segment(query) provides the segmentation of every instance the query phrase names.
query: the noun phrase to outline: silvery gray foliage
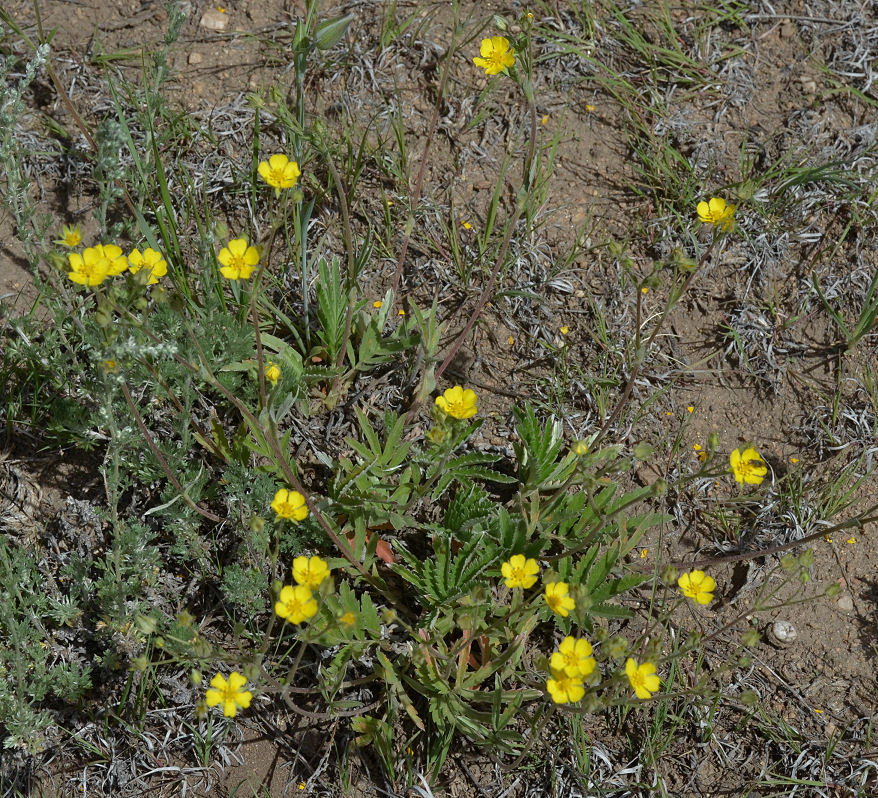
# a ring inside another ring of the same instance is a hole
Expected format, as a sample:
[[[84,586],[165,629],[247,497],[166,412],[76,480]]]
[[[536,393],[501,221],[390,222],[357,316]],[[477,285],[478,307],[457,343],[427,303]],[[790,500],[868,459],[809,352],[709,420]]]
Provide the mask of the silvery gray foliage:
[[[27,89],[47,61],[50,51],[49,44],[38,45],[32,58],[24,64],[24,69],[20,71],[20,60],[11,54],[0,58],[0,159],[6,179],[1,191],[3,203],[15,219],[18,235],[31,261],[31,244],[34,238],[33,221],[37,209],[28,195],[28,188],[31,182],[22,167],[20,153],[24,148],[19,147],[19,137],[23,130],[21,119],[26,111],[22,98]],[[0,25],[0,39],[7,33]]]

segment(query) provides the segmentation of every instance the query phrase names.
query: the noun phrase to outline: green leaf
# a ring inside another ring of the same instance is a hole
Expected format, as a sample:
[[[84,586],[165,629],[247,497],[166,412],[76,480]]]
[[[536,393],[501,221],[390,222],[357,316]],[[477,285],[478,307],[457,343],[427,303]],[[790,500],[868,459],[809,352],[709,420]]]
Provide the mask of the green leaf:
[[[546,423],[545,427],[541,426],[530,404],[526,404],[524,409],[513,408],[513,413],[517,419],[516,431],[521,439],[514,447],[519,465],[519,479],[523,486],[525,494],[540,490],[547,491],[557,489],[575,472],[577,465],[576,457],[570,454],[558,462],[558,457],[564,445],[561,422],[554,418]]]
[[[321,328],[317,333],[327,352],[327,358],[330,363],[335,363],[343,343],[345,331],[347,311],[347,301],[340,272],[338,259],[333,257],[329,263],[324,257],[318,261],[318,280],[316,290],[318,306],[317,315]]]

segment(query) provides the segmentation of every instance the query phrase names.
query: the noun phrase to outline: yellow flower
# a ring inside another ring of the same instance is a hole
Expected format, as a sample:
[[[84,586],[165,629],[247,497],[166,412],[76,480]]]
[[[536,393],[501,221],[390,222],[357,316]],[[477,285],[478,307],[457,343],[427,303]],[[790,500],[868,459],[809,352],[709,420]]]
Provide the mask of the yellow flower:
[[[680,588],[685,596],[694,600],[701,605],[708,605],[713,598],[712,592],[716,586],[714,579],[700,570],[695,570],[681,574],[677,581]]]
[[[339,618],[339,622],[344,625],[349,627],[354,625],[356,621],[356,614],[352,611],[348,611]]]
[[[269,160],[260,162],[258,166],[258,172],[262,179],[275,189],[276,195],[280,195],[280,190],[294,187],[301,173],[297,162],[289,160],[285,154],[276,154],[270,156]]]
[[[64,225],[62,231],[62,237],[54,242],[55,243],[68,248],[72,248],[78,246],[81,242],[82,238],[79,226]]]
[[[569,326],[566,326],[566,325],[559,328],[562,335],[567,335],[569,332]]]
[[[625,671],[631,685],[633,687],[638,698],[643,699],[648,699],[652,697],[652,694],[659,690],[660,684],[660,679],[655,673],[656,669],[654,664],[648,662],[638,665],[636,661],[632,658],[628,658],[625,667]]]
[[[278,600],[275,604],[275,611],[277,615],[294,624],[298,624],[313,617],[317,611],[317,603],[308,587],[301,585],[292,586],[286,585],[281,588]]]
[[[569,616],[569,611],[575,609],[575,601],[569,594],[569,587],[567,583],[563,582],[552,582],[545,585],[545,598],[546,602],[553,612],[563,617]]]
[[[378,309],[380,309],[383,305],[383,301],[379,300],[377,300],[372,303],[372,307]]]
[[[292,572],[294,580],[300,585],[315,589],[329,576],[330,570],[324,560],[318,556],[313,556],[309,558],[305,556],[299,556],[294,559],[293,563]]]
[[[281,370],[278,365],[270,361],[265,371],[265,378],[272,383],[273,386],[276,386],[278,381],[281,376]]]
[[[276,513],[278,517],[299,522],[308,516],[308,509],[303,495],[295,491],[290,491],[286,489],[279,489],[276,493],[274,498],[270,506]]]
[[[531,558],[526,559],[522,554],[512,555],[509,561],[505,562],[501,565],[501,572],[505,580],[506,586],[510,588],[530,588],[537,580],[537,575],[539,571],[539,567],[535,559]]]
[[[217,257],[222,267],[220,271],[223,276],[230,280],[248,279],[251,275],[259,260],[259,255],[255,246],[249,246],[245,238],[229,240],[227,247],[222,248]]]
[[[94,247],[84,249],[83,253],[69,253],[68,258],[71,270],[68,275],[73,282],[88,286],[98,285],[108,276],[116,275],[125,271],[128,266],[127,259],[123,256],[121,248],[115,245],[103,245],[99,244]]]
[[[588,454],[588,445],[585,440],[580,440],[575,443],[573,449],[573,453],[578,456],[582,456]]]
[[[587,677],[593,672],[596,666],[595,659],[591,656],[594,650],[587,640],[567,636],[561,643],[558,650],[552,654],[550,661],[550,667],[553,672],[563,673],[569,676]]]
[[[215,675],[211,681],[211,688],[206,691],[206,704],[211,707],[219,704],[223,704],[223,712],[226,717],[235,717],[239,707],[245,709],[249,707],[252,699],[252,693],[241,689],[246,683],[246,678],[234,670],[230,675],[228,681],[220,674]]]
[[[442,411],[456,419],[466,419],[474,416],[478,412],[477,405],[477,396],[473,390],[464,388],[458,385],[446,390],[442,396],[436,397],[435,403]]]
[[[158,283],[159,278],[167,275],[167,264],[160,252],[147,247],[142,254],[136,247],[128,256],[129,267],[131,272],[135,274],[142,268],[147,268],[149,276],[147,282],[148,285],[153,285]]]
[[[734,214],[736,206],[732,204],[727,204],[724,199],[715,197],[709,200],[709,202],[702,201],[698,203],[697,208],[698,216],[702,222],[711,224],[718,227],[724,232],[730,230],[734,223]]]
[[[557,704],[564,704],[579,701],[585,694],[585,688],[582,680],[579,676],[575,676],[568,675],[562,671],[557,671],[553,669],[551,672],[551,676],[546,683],[546,687],[553,701]]]
[[[735,449],[730,456],[730,465],[736,481],[742,484],[760,485],[768,471],[764,461],[755,448],[751,446],[743,450]]]
[[[119,246],[112,244],[105,245],[98,244],[94,248],[101,255],[109,261],[108,275],[114,276],[122,273],[128,269],[129,265],[127,259],[124,255],[122,250]]]
[[[484,68],[487,75],[496,75],[514,65],[515,61],[514,51],[505,37],[499,36],[482,39],[480,46],[480,56],[473,59],[475,66]]]

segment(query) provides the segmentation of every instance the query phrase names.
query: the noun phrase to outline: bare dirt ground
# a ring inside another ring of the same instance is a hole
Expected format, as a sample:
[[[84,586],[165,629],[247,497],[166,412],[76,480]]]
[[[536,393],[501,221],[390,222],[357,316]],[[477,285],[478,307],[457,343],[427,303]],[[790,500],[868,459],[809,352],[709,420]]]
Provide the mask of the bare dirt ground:
[[[859,484],[848,505],[832,513],[807,491],[813,474],[872,473],[878,450],[875,335],[865,337],[849,356],[838,349],[836,331],[810,286],[813,272],[853,309],[878,266],[874,223],[849,224],[864,209],[815,177],[795,189],[805,200],[776,209],[772,224],[752,213],[740,219],[746,235],[729,239],[722,254],[710,260],[658,340],[659,361],[634,390],[640,412],[630,418],[627,441],[649,441],[659,454],[641,473],[642,481],[668,480],[667,510],[676,520],[644,544],[644,563],[683,563],[786,544],[815,531],[826,517],[836,524],[874,503],[878,492],[874,475]],[[493,420],[481,433],[481,443],[503,449],[509,442],[508,411],[515,397],[531,399],[562,415],[572,438],[582,435],[605,410],[593,385],[599,363],[618,363],[595,331],[598,315],[607,323],[610,347],[634,334],[630,282],[606,243],[621,240],[639,270],[672,256],[665,242],[668,217],[655,215],[656,187],[645,174],[628,114],[586,61],[567,55],[550,62],[536,87],[542,134],[558,140],[537,236],[519,243],[519,268],[503,276],[506,298],[497,302],[449,374],[482,390]],[[816,540],[813,585],[842,584],[835,598],[780,608],[761,623],[751,665],[733,675],[733,691],[756,691],[763,712],[757,719],[741,710],[679,718],[680,732],[654,767],[670,795],[758,794],[789,794],[795,779],[818,781],[796,794],[878,794],[874,742],[878,536],[873,522]],[[707,42],[697,29],[695,4],[622,3],[628,18],[650,37],[664,13],[675,23],[683,50],[711,67],[717,78],[709,87],[666,83],[647,65],[632,81],[655,79],[672,112],[639,120],[687,160],[709,196],[718,186],[741,182],[782,162],[801,167],[839,163],[866,182],[875,179],[876,95],[870,77],[878,47],[878,13],[873,3],[790,2],[755,4],[742,14],[748,26],[711,27]],[[157,753],[107,746],[92,758],[63,741],[31,762],[33,795],[339,795],[327,740],[346,734],[334,725],[310,734],[282,717],[241,718],[214,755],[201,762],[186,741],[185,725],[156,709],[146,733]],[[168,101],[217,143],[213,152],[194,139],[189,156],[231,220],[242,211],[222,195],[250,158],[248,93],[288,89],[293,79],[288,35],[304,3],[252,0],[217,6],[195,0],[169,57]],[[410,144],[409,164],[418,165],[435,100],[438,58],[451,35],[448,3],[357,2],[325,8],[325,15],[355,15],[345,46],[306,85],[316,112],[355,130],[391,104],[398,109]],[[469,127],[487,79],[471,66],[473,42],[458,55],[425,178],[422,206],[460,228],[463,246],[474,243],[502,166],[511,153],[514,171],[524,149],[525,109],[502,84],[489,95],[491,111],[481,125]],[[57,30],[51,44],[56,67],[79,111],[91,125],[113,112],[103,70],[117,70],[136,83],[142,53],[160,48],[169,16],[160,2],[41,2],[43,30]],[[596,775],[584,780],[570,770],[563,741],[553,755],[517,774],[473,751],[458,751],[435,795],[648,795],[654,775],[628,770],[623,745],[594,732]],[[678,475],[699,465],[694,445],[703,446],[717,432],[724,450],[755,441],[775,474],[802,473],[801,503],[779,499],[737,535],[726,534],[711,501],[730,490],[709,479],[676,490]],[[86,238],[96,230],[94,197],[77,182],[88,169],[63,142],[31,163],[34,193],[59,222],[80,223]],[[406,289],[429,302],[436,293],[447,317],[473,298],[489,267],[474,263],[471,288],[448,281],[449,256],[426,229],[413,239]],[[749,591],[776,560],[762,556],[716,563],[719,603],[681,623],[713,630],[746,610]],[[8,308],[29,290],[30,274],[6,217],[0,223],[0,291]],[[44,76],[28,96],[35,134],[47,117],[73,130],[70,114]],[[351,795],[385,795],[375,763],[366,752],[350,755]],[[547,31],[575,32],[574,4],[558,0],[532,8]],[[377,209],[400,188],[373,169],[360,184],[375,192],[361,206]],[[483,21],[496,14],[515,20],[526,4],[487,1],[463,6]],[[371,268],[370,283],[379,297],[393,276],[394,258],[384,256]],[[101,483],[86,467],[74,498],[100,502]],[[66,491],[45,477],[46,514],[63,512]],[[790,621],[798,636],[783,646],[764,633],[773,620]],[[416,21],[384,49],[377,44],[388,19]],[[7,2],[3,9],[30,30],[35,23],[31,3]],[[661,309],[667,291],[660,283],[642,296],[644,317]],[[859,40],[872,63],[859,70],[849,62]],[[41,460],[22,457],[19,466],[40,483]],[[862,775],[845,786],[830,791],[842,773]],[[720,635],[712,666],[721,671],[724,643]],[[102,732],[91,723],[83,735],[94,743]],[[594,56],[608,58],[597,30]],[[564,396],[555,393],[563,373]]]

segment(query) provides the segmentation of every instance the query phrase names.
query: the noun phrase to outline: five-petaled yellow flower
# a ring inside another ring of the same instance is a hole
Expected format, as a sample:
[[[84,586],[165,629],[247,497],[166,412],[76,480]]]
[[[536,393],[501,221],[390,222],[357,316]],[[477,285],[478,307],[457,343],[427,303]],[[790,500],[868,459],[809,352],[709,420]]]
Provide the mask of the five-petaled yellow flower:
[[[656,669],[654,664],[649,662],[645,662],[639,665],[633,658],[628,658],[625,667],[625,671],[631,685],[633,687],[638,698],[643,699],[648,699],[652,697],[652,694],[658,691],[660,686],[660,679],[655,673]]]
[[[265,379],[271,382],[273,386],[276,386],[278,381],[281,376],[281,371],[278,365],[270,361],[265,371]]]
[[[524,555],[518,554],[512,556],[509,561],[505,562],[501,565],[501,572],[505,580],[506,586],[510,588],[530,588],[537,580],[537,575],[539,571],[539,567],[535,559],[531,558],[526,559]]]
[[[698,203],[697,208],[698,216],[702,222],[711,224],[717,227],[724,232],[730,230],[734,223],[734,214],[737,207],[733,204],[727,204],[725,200],[717,197],[712,197],[708,202],[702,201]]]
[[[285,154],[274,154],[266,161],[259,162],[258,172],[262,179],[275,189],[276,195],[280,195],[280,190],[294,187],[301,173],[297,162],[289,160]]]
[[[741,484],[759,485],[768,473],[768,469],[757,450],[752,446],[745,449],[735,449],[730,456],[730,465],[736,481]]]
[[[136,247],[128,256],[129,268],[131,272],[135,274],[143,268],[148,270],[148,276],[147,284],[152,285],[157,284],[159,279],[167,274],[167,264],[160,252],[148,247],[141,253]]]
[[[220,272],[225,278],[233,280],[248,279],[259,261],[258,250],[253,246],[249,246],[245,238],[229,240],[227,247],[222,248],[217,256],[221,266]]]
[[[317,611],[317,603],[308,587],[301,585],[292,586],[286,585],[281,588],[278,601],[274,604],[277,615],[294,624],[298,624],[313,617]]]
[[[575,601],[569,594],[569,587],[567,583],[563,582],[551,582],[546,584],[545,589],[545,598],[546,602],[553,612],[563,617],[569,616],[569,611],[575,609]]]
[[[496,75],[515,65],[515,58],[514,51],[508,40],[503,35],[482,39],[480,46],[480,56],[473,59],[475,65],[484,69],[487,75]]]
[[[64,225],[62,231],[62,237],[54,242],[55,243],[68,248],[72,248],[78,246],[82,240],[81,232],[79,226]]]
[[[283,518],[289,520],[300,521],[307,517],[308,511],[304,496],[300,492],[284,489],[279,489],[270,505],[279,518]]]
[[[292,569],[293,578],[300,585],[315,589],[329,576],[330,570],[325,561],[318,556],[307,557],[305,556],[299,556],[294,559]]]
[[[220,674],[215,675],[211,681],[211,688],[206,691],[206,702],[208,706],[223,705],[223,712],[226,717],[235,717],[239,707],[245,709],[249,707],[252,699],[252,692],[240,689],[246,684],[246,678],[234,670],[230,675],[228,681]]]
[[[128,262],[122,253],[121,248],[115,245],[103,245],[99,244],[93,247],[85,248],[81,255],[77,253],[69,253],[68,258],[71,270],[68,275],[72,281],[82,285],[91,286],[99,285],[108,276],[113,276],[124,272],[128,267]]]
[[[699,604],[706,605],[712,601],[716,584],[714,579],[700,570],[694,570],[681,574],[677,583],[685,596],[694,600]]]
[[[567,636],[561,643],[558,650],[552,654],[550,661],[550,667],[553,672],[563,673],[569,676],[587,677],[593,672],[596,666],[596,660],[592,657],[593,649],[587,640],[571,636]]]
[[[580,700],[585,694],[585,688],[581,677],[576,675],[571,676],[562,671],[552,669],[551,676],[546,683],[546,687],[553,701],[558,704],[572,703]]]
[[[436,397],[435,404],[448,415],[457,419],[466,419],[474,416],[478,412],[477,403],[477,394],[472,390],[458,385],[446,390],[442,396]]]

